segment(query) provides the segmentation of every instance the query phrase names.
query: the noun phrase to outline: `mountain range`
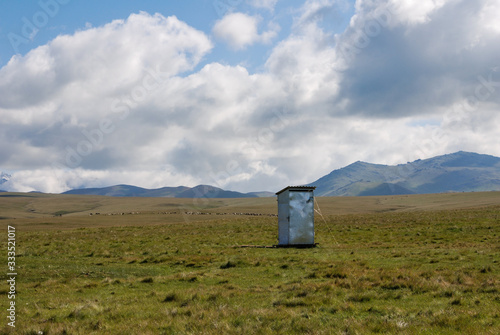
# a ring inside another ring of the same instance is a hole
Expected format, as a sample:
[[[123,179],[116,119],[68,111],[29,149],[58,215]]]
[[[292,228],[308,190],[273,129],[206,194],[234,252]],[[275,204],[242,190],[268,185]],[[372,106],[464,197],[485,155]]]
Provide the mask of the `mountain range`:
[[[99,188],[91,188],[71,190],[63,193],[64,194],[97,195],[128,197],[164,197],[187,198],[238,198],[261,197],[271,196],[275,194],[269,192],[259,192],[243,193],[232,191],[223,190],[223,189],[208,185],[199,185],[191,188],[183,186],[173,187],[165,187],[157,189],[149,189],[128,185],[116,185],[114,186]]]
[[[461,151],[456,153],[395,165],[373,164],[359,161],[332,172],[307,185],[316,186],[315,196],[361,196],[464,192],[491,191],[500,191],[500,158],[493,156]],[[272,197],[274,192],[259,192],[243,193],[231,191],[208,185],[199,185],[191,188],[183,186],[154,189],[148,189],[127,185],[116,185],[111,187],[75,189],[63,193],[66,194],[78,194],[133,197],[217,198]],[[0,185],[8,181],[10,176],[4,173],[0,173]]]
[[[320,196],[357,196],[416,194],[458,192],[493,191],[500,190],[500,158],[488,155],[460,151],[455,153],[393,166],[366,163],[359,161],[340,169],[334,171],[310,184],[316,186],[315,195]]]

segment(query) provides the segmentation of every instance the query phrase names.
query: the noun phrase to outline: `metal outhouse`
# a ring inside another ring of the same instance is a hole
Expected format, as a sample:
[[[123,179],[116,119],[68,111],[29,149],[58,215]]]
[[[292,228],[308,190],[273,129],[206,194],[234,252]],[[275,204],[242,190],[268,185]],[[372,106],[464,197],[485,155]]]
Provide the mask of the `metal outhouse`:
[[[278,200],[278,233],[279,242],[278,246],[314,246],[314,196],[313,192],[316,187],[310,186],[289,186],[276,193]]]

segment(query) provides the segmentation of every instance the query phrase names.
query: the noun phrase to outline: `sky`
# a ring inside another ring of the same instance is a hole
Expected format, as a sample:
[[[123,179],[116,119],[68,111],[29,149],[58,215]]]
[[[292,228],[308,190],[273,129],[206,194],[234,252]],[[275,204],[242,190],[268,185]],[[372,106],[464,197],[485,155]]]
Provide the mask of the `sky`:
[[[357,161],[395,165],[462,150],[499,156],[500,100],[500,2],[496,0],[256,0],[113,1],[27,0],[0,2],[0,171],[12,175],[0,188],[12,191],[37,191],[57,193],[76,188],[128,184],[148,188],[207,184],[240,192],[277,191],[286,186],[310,183],[332,171]]]

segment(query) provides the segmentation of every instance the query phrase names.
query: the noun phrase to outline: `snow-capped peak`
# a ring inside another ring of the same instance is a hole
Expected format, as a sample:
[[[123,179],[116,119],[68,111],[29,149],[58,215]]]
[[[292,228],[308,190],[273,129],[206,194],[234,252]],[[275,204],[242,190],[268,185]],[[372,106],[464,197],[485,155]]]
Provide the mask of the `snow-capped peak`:
[[[1,172],[0,173],[0,184],[2,184],[8,181],[9,181],[9,180],[11,176],[8,174]]]

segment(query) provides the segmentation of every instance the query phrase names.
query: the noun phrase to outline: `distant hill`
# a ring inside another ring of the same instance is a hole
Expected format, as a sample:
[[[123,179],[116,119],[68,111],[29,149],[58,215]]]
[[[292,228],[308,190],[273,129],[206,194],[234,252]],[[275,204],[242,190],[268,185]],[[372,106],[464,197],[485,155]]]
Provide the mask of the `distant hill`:
[[[187,198],[248,198],[270,196],[275,194],[268,192],[261,192],[243,193],[224,190],[213,186],[205,185],[201,185],[191,188],[183,186],[175,187],[165,187],[157,189],[147,189],[129,185],[118,185],[102,188],[94,188],[76,189],[65,192],[63,194],[96,195],[126,197],[164,197]]]
[[[275,195],[275,193],[274,192],[262,191],[260,192],[251,192],[246,194],[251,195],[258,197],[274,197]]]
[[[493,156],[460,151],[455,153],[393,166],[367,163],[359,161],[340,169],[334,171],[310,184],[316,186],[315,195],[320,196],[357,196],[380,195],[420,194],[431,193],[490,191],[500,190],[500,158]]]

